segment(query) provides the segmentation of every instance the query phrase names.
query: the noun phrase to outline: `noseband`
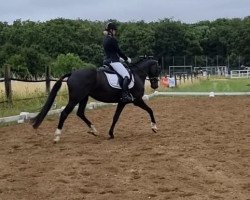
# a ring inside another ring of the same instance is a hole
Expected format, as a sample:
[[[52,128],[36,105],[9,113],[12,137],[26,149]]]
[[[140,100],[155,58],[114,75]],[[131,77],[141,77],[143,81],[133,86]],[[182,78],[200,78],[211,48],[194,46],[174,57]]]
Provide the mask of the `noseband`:
[[[159,81],[159,77],[157,76],[151,76],[153,77],[149,77],[145,79],[148,80],[152,83],[158,82]]]
[[[146,80],[149,80],[151,82],[158,82],[159,80],[159,78],[157,77],[149,77],[151,78],[146,78]]]

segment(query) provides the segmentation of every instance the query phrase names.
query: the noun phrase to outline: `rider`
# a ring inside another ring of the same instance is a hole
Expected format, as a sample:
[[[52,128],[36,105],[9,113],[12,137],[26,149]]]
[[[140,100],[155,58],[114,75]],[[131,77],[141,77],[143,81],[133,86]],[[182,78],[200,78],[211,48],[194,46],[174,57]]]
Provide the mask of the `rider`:
[[[110,22],[109,22],[106,27],[104,33],[105,37],[103,43],[104,51],[106,55],[106,61],[109,61],[113,69],[123,78],[122,91],[122,96],[121,101],[125,103],[132,102],[133,98],[129,91],[128,87],[129,81],[129,74],[127,70],[124,66],[120,61],[123,59],[129,63],[131,63],[131,59],[124,54],[120,49],[118,45],[118,43],[115,37],[116,31],[117,31],[117,27],[114,23]]]

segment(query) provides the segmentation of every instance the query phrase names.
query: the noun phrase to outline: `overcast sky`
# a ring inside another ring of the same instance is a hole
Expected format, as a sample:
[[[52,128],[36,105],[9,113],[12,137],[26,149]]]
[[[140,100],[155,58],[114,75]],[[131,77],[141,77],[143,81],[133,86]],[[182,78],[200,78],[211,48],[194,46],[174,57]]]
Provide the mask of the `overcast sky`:
[[[102,21],[110,19],[116,19],[121,22],[132,21],[138,21],[143,20],[146,22],[156,21],[167,18],[171,18],[175,21],[179,20],[186,23],[194,23],[203,20],[214,20],[220,18],[243,18],[250,15],[250,0],[0,0],[0,21],[12,23],[16,19],[36,21],[45,21],[56,18],[79,19],[85,19],[93,21],[97,20]]]

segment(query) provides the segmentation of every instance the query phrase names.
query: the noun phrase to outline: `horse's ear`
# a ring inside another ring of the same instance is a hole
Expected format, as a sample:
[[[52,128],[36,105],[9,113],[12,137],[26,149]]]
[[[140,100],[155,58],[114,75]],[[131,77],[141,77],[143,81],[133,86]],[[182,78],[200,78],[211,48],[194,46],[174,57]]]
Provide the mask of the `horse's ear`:
[[[154,60],[157,66],[159,66],[159,62],[156,60]]]

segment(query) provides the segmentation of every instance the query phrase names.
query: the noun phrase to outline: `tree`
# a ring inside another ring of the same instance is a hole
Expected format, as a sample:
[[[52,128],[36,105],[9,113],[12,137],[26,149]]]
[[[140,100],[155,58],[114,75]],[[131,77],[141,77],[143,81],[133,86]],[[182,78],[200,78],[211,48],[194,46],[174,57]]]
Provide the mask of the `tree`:
[[[46,56],[45,56],[37,51],[34,47],[31,47],[27,48],[22,48],[21,53],[25,61],[26,66],[30,74],[31,74],[36,77],[43,75],[45,72],[45,67],[47,64],[46,60],[47,62]]]
[[[72,71],[77,69],[90,67],[94,67],[94,65],[87,63],[83,62],[80,58],[80,57],[70,53],[66,54],[62,54],[58,55],[57,59],[51,64],[51,72],[53,76],[58,77],[64,74],[72,72]]]
[[[20,49],[19,47],[18,49],[18,47],[14,45],[9,43],[5,43],[4,45],[0,46],[0,65],[3,65],[8,57],[9,57],[17,53]]]
[[[92,63],[97,66],[101,66],[103,62],[103,59],[104,55],[103,50],[101,46],[97,44],[92,44],[88,45],[83,45],[80,52],[79,56],[81,59],[82,60],[89,63]]]
[[[191,59],[196,55],[196,64],[204,65],[204,57],[208,56],[210,64],[216,64],[216,58],[229,58],[230,64],[236,66],[240,63],[246,65],[250,66],[250,16],[243,19],[236,18],[232,19],[218,19],[214,21],[204,21],[194,24],[187,24],[169,19],[165,19],[155,22],[147,23],[143,21],[123,23],[115,20],[111,20],[119,24],[118,39],[120,46],[124,53],[131,57],[137,57],[141,55],[154,55],[158,60],[164,57],[164,64],[173,64],[173,60],[176,65],[179,56],[179,63],[183,64],[183,57],[189,64]],[[0,22],[0,68],[7,63],[12,63],[20,69],[28,68],[27,73],[39,76],[45,72],[44,68],[50,65],[61,54],[65,55],[70,54],[77,56],[86,63],[91,63],[97,66],[102,65],[103,55],[102,43],[103,37],[103,32],[106,22],[82,20],[80,19],[75,20],[59,18],[44,22],[38,22],[15,20],[12,25]]]
[[[164,19],[166,20],[161,21],[155,25],[155,44],[154,51],[157,56],[160,57],[163,55],[167,55],[171,56],[178,55],[184,55],[185,53],[186,46],[185,33],[185,27],[182,23],[178,22],[174,22],[168,19]]]
[[[139,55],[153,55],[154,53],[153,48],[155,44],[154,35],[154,30],[149,26],[143,22],[139,22],[137,23],[133,23],[124,25],[124,27],[121,27],[121,35],[119,39],[121,50],[122,48],[124,52],[131,57],[135,57]]]
[[[8,63],[11,67],[12,74],[13,73],[17,75],[22,78],[26,78],[30,76],[32,74],[30,74],[28,69],[26,65],[25,58],[20,54],[14,54],[16,55],[12,55],[6,62],[7,65]]]

